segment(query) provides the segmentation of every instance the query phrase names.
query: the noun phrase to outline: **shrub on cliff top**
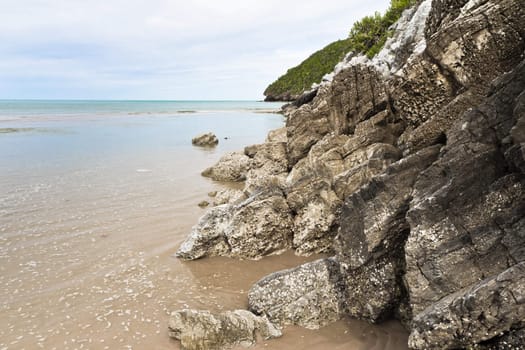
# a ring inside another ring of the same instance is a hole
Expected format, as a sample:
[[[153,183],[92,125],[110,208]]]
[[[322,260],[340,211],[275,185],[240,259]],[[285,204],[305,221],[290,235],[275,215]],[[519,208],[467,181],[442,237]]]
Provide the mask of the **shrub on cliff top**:
[[[268,87],[264,92],[264,96],[286,94],[294,95],[298,95],[311,86],[314,82],[320,82],[324,75],[332,71],[336,64],[341,61],[345,54],[353,50],[349,39],[335,41],[324,48],[314,53],[299,65],[288,70],[286,74],[282,76]]]
[[[399,18],[405,9],[415,4],[419,0],[391,0],[390,5],[383,16],[378,12],[371,16],[367,16],[354,24],[347,39],[339,40],[328,45],[324,48],[314,53],[299,65],[290,69],[282,76],[266,88],[264,92],[264,96],[281,96],[285,95],[296,96],[310,88],[312,84],[320,82],[324,75],[331,72],[339,61],[350,51],[365,53],[370,59],[380,51],[387,39],[393,33],[389,29]]]
[[[407,8],[415,4],[418,0],[391,0],[390,6],[383,16],[378,11],[372,16],[367,16],[354,24],[349,34],[349,39],[354,50],[352,51],[364,53],[370,58],[374,57],[382,48],[388,37],[392,35],[390,28],[400,17],[403,11]]]

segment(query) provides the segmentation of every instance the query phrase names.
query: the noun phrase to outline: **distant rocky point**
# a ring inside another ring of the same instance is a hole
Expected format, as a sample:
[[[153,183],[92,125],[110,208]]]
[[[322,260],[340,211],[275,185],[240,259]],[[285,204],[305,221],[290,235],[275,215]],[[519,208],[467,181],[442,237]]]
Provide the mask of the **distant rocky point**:
[[[196,146],[205,147],[212,147],[216,146],[219,142],[219,141],[216,135],[210,132],[194,137],[192,140],[192,144]]]

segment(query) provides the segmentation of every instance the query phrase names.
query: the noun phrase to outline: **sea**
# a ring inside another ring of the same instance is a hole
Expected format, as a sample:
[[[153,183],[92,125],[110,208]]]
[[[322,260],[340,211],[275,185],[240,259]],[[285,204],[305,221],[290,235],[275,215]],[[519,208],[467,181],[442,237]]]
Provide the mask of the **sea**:
[[[168,337],[167,324],[170,313],[177,309],[190,308],[220,311],[246,307],[248,290],[253,283],[269,273],[316,259],[321,256],[297,257],[291,252],[254,262],[220,258],[208,258],[184,263],[172,255],[206,210],[197,205],[204,200],[212,201],[207,193],[240,185],[216,182],[199,175],[205,168],[211,166],[225,153],[242,150],[244,146],[264,142],[268,131],[284,126],[284,117],[278,112],[282,104],[253,101],[166,101],[0,100],[0,286],[0,349],[179,349],[179,343]],[[356,320],[343,320],[317,331],[288,326],[282,339],[260,342],[254,349],[406,349],[407,334],[396,321],[376,327]],[[215,132],[220,142],[216,148],[192,147],[191,138],[205,132]]]

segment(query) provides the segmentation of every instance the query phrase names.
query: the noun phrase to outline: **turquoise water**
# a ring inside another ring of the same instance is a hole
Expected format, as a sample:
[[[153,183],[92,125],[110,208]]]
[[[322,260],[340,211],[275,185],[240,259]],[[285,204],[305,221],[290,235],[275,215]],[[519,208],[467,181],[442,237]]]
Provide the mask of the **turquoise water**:
[[[265,112],[278,110],[280,104],[250,101],[47,101],[0,100],[0,168],[4,182],[7,175],[23,176],[25,171],[32,172],[35,166],[62,171],[83,162],[86,167],[125,158],[132,158],[134,164],[139,159],[144,159],[169,157],[177,159],[214,159],[217,155],[242,148],[246,145],[263,141],[268,130],[282,126],[283,118],[278,114]],[[215,132],[221,141],[216,149],[202,150],[191,146],[191,137],[209,131]]]
[[[99,116],[152,115],[173,115],[198,112],[200,113],[224,111],[233,112],[262,112],[279,109],[282,103],[268,103],[256,101],[132,101],[92,100],[0,100],[0,121],[36,116],[56,117],[73,116]]]

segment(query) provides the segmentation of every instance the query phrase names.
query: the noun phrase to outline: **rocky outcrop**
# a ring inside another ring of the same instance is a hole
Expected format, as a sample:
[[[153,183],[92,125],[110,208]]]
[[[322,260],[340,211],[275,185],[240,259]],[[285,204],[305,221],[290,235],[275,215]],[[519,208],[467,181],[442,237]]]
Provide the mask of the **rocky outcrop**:
[[[237,344],[246,347],[251,346],[257,342],[257,336],[259,335],[264,339],[270,339],[282,336],[282,332],[266,319],[255,315],[245,310],[241,310],[229,311],[218,314],[213,314],[207,311],[187,310],[183,310],[172,313],[169,322],[169,333],[170,337],[181,340],[181,350],[216,350],[230,348]]]
[[[192,144],[196,146],[207,147],[212,147],[216,146],[219,142],[219,141],[215,134],[211,133],[207,133],[197,136],[192,139]]]
[[[424,0],[404,13],[382,51],[373,59],[350,53],[302,104],[286,106],[287,128],[270,134],[266,144],[247,147],[242,154],[247,165],[239,179],[247,179],[242,193],[247,199],[210,209],[178,252],[188,260],[211,254],[254,259],[291,248],[301,255],[323,252],[331,257],[267,276],[253,286],[249,294],[249,309],[280,325],[294,324],[314,329],[345,316],[377,322],[394,317],[400,319],[411,333],[409,346],[415,349],[447,349],[458,348],[507,349],[525,339],[523,299],[525,248],[525,29],[525,7],[522,0]]]

